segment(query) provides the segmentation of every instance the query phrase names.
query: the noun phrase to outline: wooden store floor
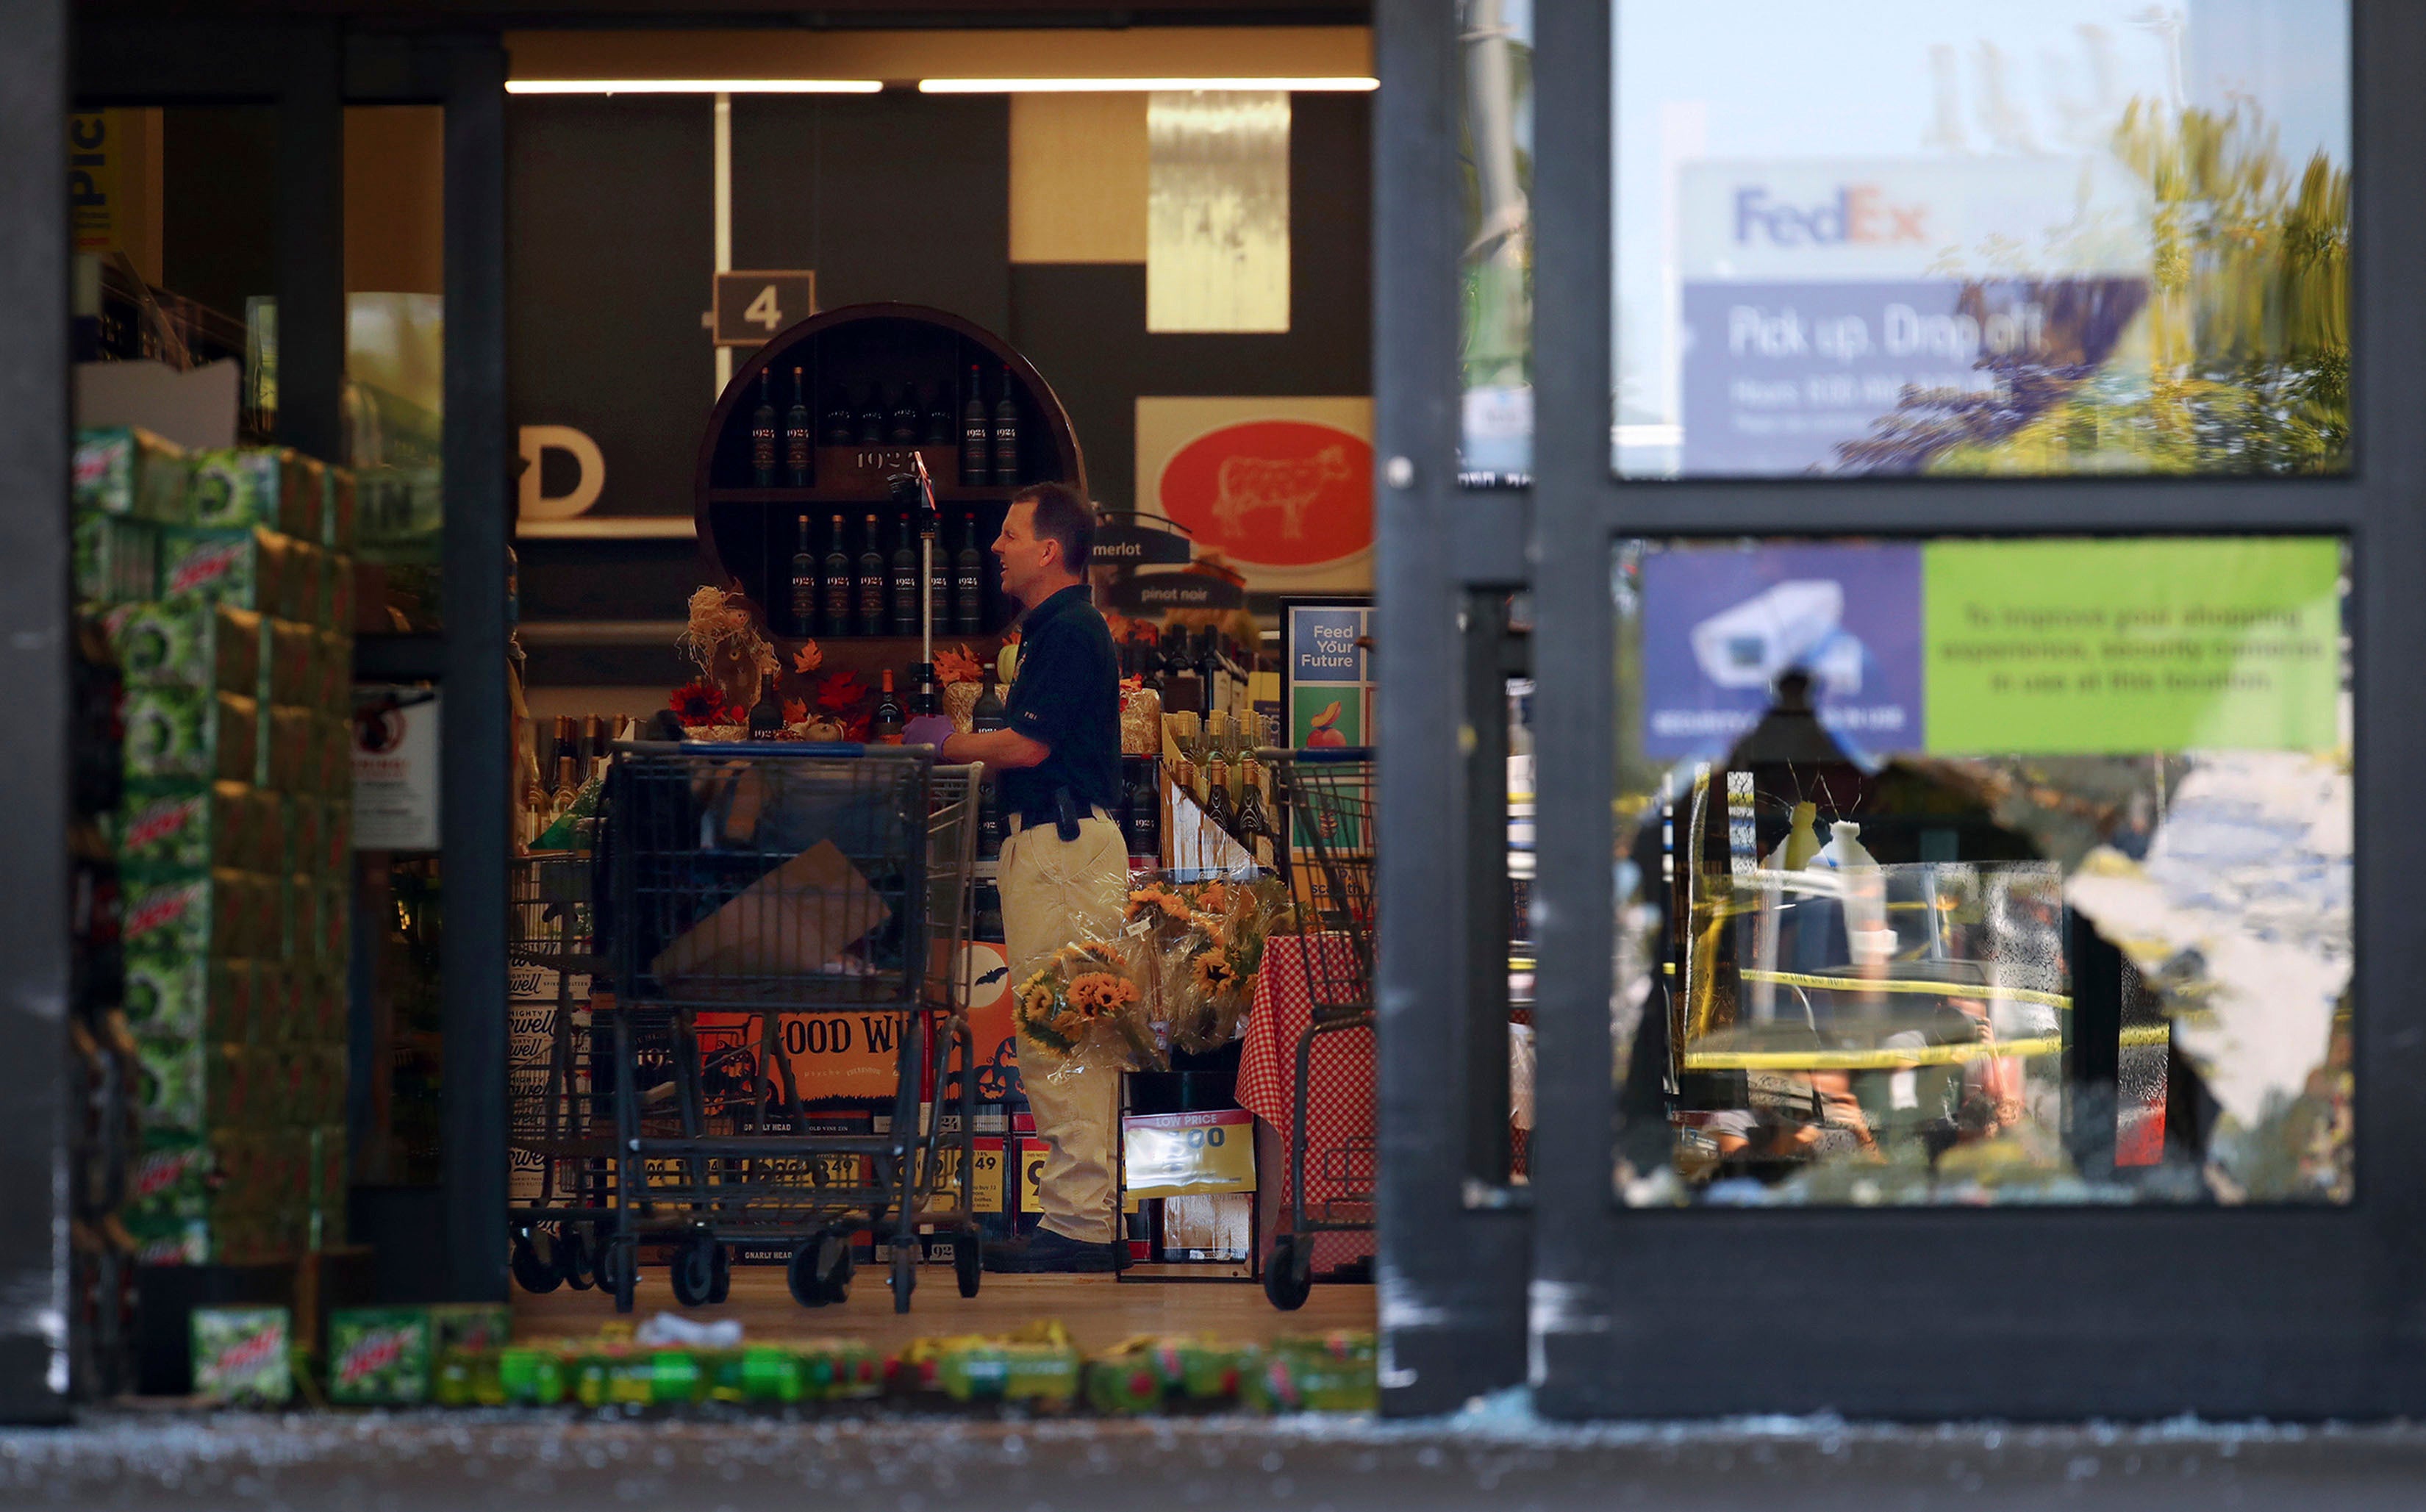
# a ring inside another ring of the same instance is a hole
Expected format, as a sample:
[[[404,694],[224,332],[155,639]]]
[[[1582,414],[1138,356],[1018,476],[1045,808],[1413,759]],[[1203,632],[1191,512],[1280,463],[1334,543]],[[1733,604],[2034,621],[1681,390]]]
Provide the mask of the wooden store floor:
[[[1368,1284],[1318,1284],[1305,1306],[1293,1313],[1274,1310],[1255,1282],[1122,1282],[1109,1276],[987,1276],[977,1299],[960,1298],[949,1266],[930,1266],[921,1274],[910,1313],[896,1314],[881,1272],[862,1271],[845,1305],[804,1310],[790,1299],[781,1266],[736,1266],[728,1302],[679,1311],[698,1321],[738,1318],[749,1340],[848,1336],[891,1349],[923,1334],[1004,1332],[1036,1319],[1059,1317],[1081,1350],[1100,1350],[1140,1334],[1204,1334],[1242,1343],[1261,1342],[1280,1334],[1375,1327],[1375,1289]],[[606,1294],[560,1289],[546,1295],[514,1295],[515,1335],[522,1340],[587,1336],[616,1316]],[[664,1270],[644,1267],[630,1322],[675,1307]]]

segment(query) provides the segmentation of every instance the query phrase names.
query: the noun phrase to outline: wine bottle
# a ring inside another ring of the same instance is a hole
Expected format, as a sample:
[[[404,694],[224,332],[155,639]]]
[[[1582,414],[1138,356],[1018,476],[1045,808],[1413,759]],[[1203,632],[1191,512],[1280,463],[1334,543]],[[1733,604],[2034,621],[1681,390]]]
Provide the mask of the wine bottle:
[[[991,482],[991,434],[981,392],[978,366],[973,362],[969,367],[965,403],[963,404],[959,483],[965,488],[984,487]]]
[[[855,435],[855,418],[849,400],[847,390],[837,383],[831,391],[821,425],[821,442],[825,445],[845,446],[852,444]]]
[[[772,741],[779,738],[784,724],[782,710],[774,693],[772,683],[763,684],[760,698],[749,712],[748,720],[749,738],[753,741]]]
[[[578,792],[579,780],[574,755],[568,747],[558,758],[555,788],[549,794],[547,819],[550,824],[569,811]]]
[[[771,370],[762,369],[760,402],[752,412],[751,432],[753,473],[756,486],[763,488],[775,486],[778,444],[776,414],[771,396]]]
[[[886,439],[889,443],[896,445],[914,445],[918,442],[920,418],[915,386],[904,382],[891,410]]]
[[[882,444],[887,423],[881,385],[870,383],[866,399],[858,416],[856,443],[863,446],[879,446]]]
[[[865,514],[862,550],[857,560],[857,587],[856,627],[862,635],[880,635],[885,633],[889,620],[886,600],[886,561],[880,543],[879,517],[873,512]]]
[[[918,634],[921,611],[921,575],[913,521],[903,518],[891,560],[890,591],[892,631],[895,635],[906,636]]]
[[[948,446],[953,442],[952,423],[947,404],[946,384],[938,383],[930,390],[925,410],[925,415],[921,443],[927,445]]]
[[[803,638],[817,635],[820,603],[820,588],[817,561],[812,546],[809,518],[804,512],[797,518],[796,551],[791,559],[789,588],[789,603],[793,632]]]
[[[1156,759],[1149,757],[1124,757],[1125,768],[1124,824],[1127,853],[1132,859],[1157,862],[1160,857],[1161,804]]]
[[[929,574],[930,609],[934,630],[940,633],[948,630],[954,622],[954,592],[953,555],[943,538],[941,520],[937,518],[935,538],[927,551],[925,560]]]
[[[896,695],[893,670],[887,668],[882,671],[880,697],[870,727],[870,738],[877,744],[897,746],[901,744],[905,720]]]
[[[1226,717],[1216,711],[1207,715],[1205,725],[1205,798],[1204,806],[1206,818],[1224,832],[1231,830],[1235,823],[1229,786]]]
[[[824,634],[833,636],[849,635],[852,622],[856,593],[852,561],[846,541],[844,516],[838,512],[832,515],[829,546],[822,562],[820,577],[820,616]]]
[[[1015,485],[1020,482],[1020,446],[1018,411],[1013,396],[1013,382],[1007,367],[1003,373],[1002,394],[993,411],[992,439],[993,480],[996,486]]]
[[[601,715],[586,716],[584,722],[582,768],[585,778],[603,777],[605,764],[610,752],[610,746],[606,720]]]
[[[983,557],[977,544],[978,527],[975,511],[963,515],[961,543],[952,557],[954,620],[956,628],[963,635],[982,633],[983,608]]]
[[[971,731],[980,732],[1007,728],[1007,708],[997,688],[995,673],[989,668],[985,672],[982,690],[972,710],[971,718]]]
[[[810,413],[805,402],[803,369],[796,365],[793,369],[793,402],[784,418],[784,436],[788,480],[792,488],[809,487],[812,475],[812,437]]]
[[[1241,796],[1234,829],[1260,867],[1274,867],[1279,837],[1263,796],[1262,764],[1251,760],[1242,763]]]

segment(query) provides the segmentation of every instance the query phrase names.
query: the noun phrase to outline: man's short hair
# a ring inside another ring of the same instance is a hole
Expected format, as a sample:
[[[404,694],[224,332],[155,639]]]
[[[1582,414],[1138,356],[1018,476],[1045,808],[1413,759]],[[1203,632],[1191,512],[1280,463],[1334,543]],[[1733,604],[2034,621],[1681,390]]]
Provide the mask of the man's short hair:
[[[1095,529],[1093,509],[1073,488],[1056,481],[1027,485],[1013,494],[1012,504],[1028,503],[1034,506],[1033,531],[1038,539],[1050,538],[1060,543],[1064,570],[1083,573],[1089,566]]]

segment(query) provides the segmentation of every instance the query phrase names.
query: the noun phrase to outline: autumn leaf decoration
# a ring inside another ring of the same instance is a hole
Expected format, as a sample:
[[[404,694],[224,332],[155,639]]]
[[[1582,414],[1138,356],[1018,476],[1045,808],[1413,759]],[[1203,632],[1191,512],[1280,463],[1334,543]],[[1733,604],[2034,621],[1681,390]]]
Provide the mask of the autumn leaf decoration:
[[[958,648],[940,651],[935,655],[935,670],[939,685],[947,686],[962,683],[978,682],[982,675],[980,663],[963,643]]]
[[[794,671],[803,676],[815,673],[822,666],[822,651],[815,639],[804,642],[793,655],[792,664]]]
[[[845,670],[826,678],[819,687],[817,700],[819,709],[831,713],[838,713],[850,708],[864,700],[868,689],[852,671]]]
[[[799,724],[806,721],[808,715],[807,705],[803,700],[796,698],[786,698],[783,702],[783,711],[784,719],[787,724]]]
[[[685,726],[693,728],[717,723],[725,712],[724,699],[720,690],[704,681],[696,681],[672,690],[668,705]]]

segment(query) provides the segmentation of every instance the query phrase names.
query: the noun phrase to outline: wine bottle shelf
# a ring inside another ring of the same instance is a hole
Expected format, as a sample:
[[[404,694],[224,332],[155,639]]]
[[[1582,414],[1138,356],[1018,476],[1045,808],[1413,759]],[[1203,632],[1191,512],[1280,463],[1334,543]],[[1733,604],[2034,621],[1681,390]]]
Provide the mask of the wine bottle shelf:
[[[709,504],[755,505],[810,509],[833,506],[883,509],[891,507],[890,494],[881,491],[870,493],[846,488],[822,489],[814,485],[806,488],[710,488],[704,495]],[[956,505],[973,506],[1007,504],[1021,485],[974,489],[946,486],[938,480],[936,490],[938,508],[947,510]]]

